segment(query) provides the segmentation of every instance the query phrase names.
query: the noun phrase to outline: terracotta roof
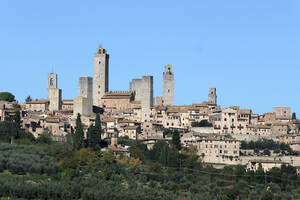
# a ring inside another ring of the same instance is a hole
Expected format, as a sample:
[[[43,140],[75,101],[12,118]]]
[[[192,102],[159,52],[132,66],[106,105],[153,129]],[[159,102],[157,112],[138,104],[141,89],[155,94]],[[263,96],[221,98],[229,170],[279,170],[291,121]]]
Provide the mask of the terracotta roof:
[[[250,128],[265,129],[271,129],[271,127],[270,126],[260,125],[256,125],[258,126],[252,125],[254,126],[247,126]]]
[[[252,112],[252,110],[250,109],[240,109],[239,112],[241,114],[251,114]]]
[[[74,101],[72,99],[68,100],[70,99],[64,99],[66,100],[62,100],[62,104],[68,104],[72,105]]]
[[[132,98],[133,93],[131,92],[125,91],[122,91],[118,92],[106,92],[104,96],[103,95],[102,99],[128,99]]]
[[[119,121],[119,123],[137,123],[137,122],[132,120],[128,120],[124,119],[126,120]]]
[[[107,147],[114,152],[128,152],[130,151],[124,148],[118,147],[109,146],[111,147]]]
[[[118,120],[118,118],[106,118],[101,121],[103,122],[114,122]]]
[[[135,130],[139,128],[139,126],[127,126],[123,128],[126,130]]]
[[[274,126],[287,126],[290,124],[286,122],[275,122],[271,124]]]
[[[49,103],[49,100],[41,99],[40,100],[36,100],[29,102],[25,103],[28,104],[44,104]]]

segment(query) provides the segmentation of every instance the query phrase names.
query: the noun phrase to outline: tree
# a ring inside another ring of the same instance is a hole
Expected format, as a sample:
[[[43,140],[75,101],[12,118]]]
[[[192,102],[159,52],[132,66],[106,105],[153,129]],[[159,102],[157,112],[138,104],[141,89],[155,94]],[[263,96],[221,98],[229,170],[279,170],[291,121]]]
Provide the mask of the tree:
[[[15,124],[16,124],[17,128],[21,128],[21,121],[20,112],[21,111],[17,110],[16,109],[15,114],[13,119]]]
[[[294,111],[292,114],[292,120],[296,120],[297,118],[296,117],[296,113]]]
[[[74,139],[75,149],[79,149],[78,150],[82,148],[83,146],[84,148],[84,134],[82,126],[81,117],[82,116],[78,113],[76,121],[76,125]]]
[[[263,152],[264,155],[270,156],[270,151],[267,149],[266,148]]]
[[[0,100],[5,101],[11,102],[15,101],[15,96],[9,92],[0,92]]]
[[[87,141],[88,147],[92,149],[94,151],[98,151],[100,148],[100,140],[97,133],[96,128],[95,126],[91,125],[90,126],[88,129],[87,136]]]
[[[100,116],[98,113],[96,116],[95,122],[95,126],[91,125],[90,126],[88,129],[87,135],[87,139],[88,147],[95,151],[97,151],[101,148],[100,143],[101,145],[101,138],[102,130],[101,125]]]
[[[25,100],[26,103],[33,101],[32,100],[31,96],[27,96]]]
[[[181,150],[181,147],[180,134],[178,131],[174,131],[172,137],[172,144],[175,149],[180,150]]]
[[[51,137],[49,133],[47,132],[42,133],[37,139],[36,142],[42,144],[51,144],[53,142]]]

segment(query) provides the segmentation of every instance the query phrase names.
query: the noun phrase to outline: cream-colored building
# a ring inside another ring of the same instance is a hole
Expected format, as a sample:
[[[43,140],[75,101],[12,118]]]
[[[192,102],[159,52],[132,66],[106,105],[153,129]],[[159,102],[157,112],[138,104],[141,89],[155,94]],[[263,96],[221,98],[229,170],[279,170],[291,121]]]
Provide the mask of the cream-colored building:
[[[49,110],[49,100],[41,99],[40,100],[36,100],[29,102],[26,103],[26,110],[29,111],[40,112],[44,112],[48,110]]]
[[[113,111],[111,110],[120,111],[124,111],[132,108],[131,103],[134,99],[134,97],[133,92],[127,92],[123,91],[121,92],[106,92],[104,96],[103,96],[101,100],[103,106],[106,111]]]
[[[196,147],[198,151],[198,155],[201,156],[204,162],[215,163],[227,163],[231,161],[234,162],[238,161],[240,154],[240,142],[237,140],[224,138],[218,137],[220,138],[204,138],[197,141],[196,142]]]

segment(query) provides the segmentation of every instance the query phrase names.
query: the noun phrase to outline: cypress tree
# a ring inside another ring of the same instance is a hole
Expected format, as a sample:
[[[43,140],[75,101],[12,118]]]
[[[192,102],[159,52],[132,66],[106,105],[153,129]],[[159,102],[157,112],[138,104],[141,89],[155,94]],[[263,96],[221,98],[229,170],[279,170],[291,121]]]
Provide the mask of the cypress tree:
[[[81,117],[79,113],[78,113],[76,121],[76,125],[74,139],[75,148],[79,150],[81,148],[84,146],[84,134],[82,126]]]
[[[101,124],[100,115],[98,114],[96,115],[95,124],[95,128],[97,135],[98,139],[96,140],[99,141],[100,144],[102,131]]]
[[[294,111],[292,114],[292,120],[296,120],[296,113]]]
[[[175,149],[180,150],[181,150],[181,147],[180,134],[178,131],[174,131],[172,135],[172,144]]]
[[[96,116],[95,122],[95,126],[91,125],[90,126],[88,130],[87,136],[88,142],[88,147],[95,151],[98,151],[100,149],[101,137],[102,130],[101,127],[100,115],[98,113]]]

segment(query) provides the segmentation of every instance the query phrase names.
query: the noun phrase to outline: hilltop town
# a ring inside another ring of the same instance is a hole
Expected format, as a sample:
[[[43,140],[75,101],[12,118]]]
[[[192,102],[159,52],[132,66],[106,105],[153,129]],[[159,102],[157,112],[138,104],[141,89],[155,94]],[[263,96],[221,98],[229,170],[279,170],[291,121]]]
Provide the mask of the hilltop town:
[[[88,127],[95,122],[96,114],[100,114],[101,122],[103,130],[101,138],[109,142],[108,148],[114,151],[129,152],[128,147],[118,143],[118,138],[128,138],[134,140],[138,140],[147,145],[147,149],[152,149],[154,144],[161,140],[169,143],[172,139],[172,132],[176,131],[180,133],[180,139],[182,147],[194,147],[199,157],[206,163],[211,163],[217,165],[246,165],[248,169],[256,170],[260,164],[266,172],[273,167],[279,167],[283,164],[289,164],[295,167],[300,167],[300,157],[296,155],[300,152],[300,136],[299,132],[300,122],[289,107],[274,107],[273,111],[262,114],[253,113],[251,108],[241,108],[237,105],[222,109],[217,103],[217,88],[208,88],[208,99],[201,103],[189,105],[174,105],[174,95],[176,68],[168,64],[162,68],[163,84],[163,92],[162,96],[153,97],[153,76],[146,75],[141,77],[132,79],[128,85],[129,91],[109,91],[109,54],[100,44],[94,56],[94,77],[78,77],[78,96],[73,99],[62,99],[63,90],[58,87],[59,82],[58,74],[49,73],[47,80],[47,98],[34,100],[28,99],[25,104],[20,104],[22,127],[33,134],[36,139],[45,132],[49,132],[53,140],[64,141],[67,135],[72,133],[75,128],[78,114],[80,114],[86,138]],[[12,102],[0,101],[0,122],[10,118],[15,114]],[[267,142],[272,141],[276,144],[287,144],[290,148],[268,149],[264,147],[259,148],[254,144]]]

